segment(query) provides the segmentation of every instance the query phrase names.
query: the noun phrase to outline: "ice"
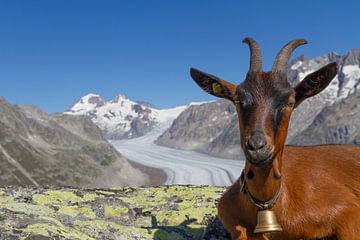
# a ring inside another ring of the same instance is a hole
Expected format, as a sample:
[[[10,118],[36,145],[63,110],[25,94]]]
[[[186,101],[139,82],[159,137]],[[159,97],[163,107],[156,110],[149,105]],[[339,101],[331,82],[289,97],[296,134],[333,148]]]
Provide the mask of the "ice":
[[[154,140],[168,128],[184,106],[169,110],[163,110],[162,118],[163,122],[159,124],[149,133],[141,137],[129,140],[110,141],[117,150],[128,159],[134,162],[147,166],[161,169],[168,175],[165,184],[188,184],[201,185],[228,186],[232,184],[239,176],[244,166],[244,160],[235,160],[212,157],[207,155],[192,151],[179,150],[165,147],[154,144]]]

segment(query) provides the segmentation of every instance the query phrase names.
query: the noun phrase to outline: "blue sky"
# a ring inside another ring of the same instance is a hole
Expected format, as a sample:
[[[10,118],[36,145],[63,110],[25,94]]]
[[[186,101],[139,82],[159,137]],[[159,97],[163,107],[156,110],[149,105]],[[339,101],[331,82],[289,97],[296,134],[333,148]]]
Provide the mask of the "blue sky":
[[[212,1],[191,0],[167,1],[49,1],[45,0],[27,1],[8,0],[0,2],[0,95],[12,103],[23,103],[35,105],[49,113],[64,111],[82,96],[88,93],[98,93],[106,99],[111,99],[118,93],[123,93],[131,99],[148,101],[161,108],[170,107],[195,101],[209,100],[213,98],[200,90],[189,77],[189,67],[193,66],[236,83],[242,81],[247,71],[249,63],[249,51],[247,46],[241,43],[242,39],[247,36],[255,38],[262,47],[265,69],[269,70],[277,51],[289,40],[300,37],[308,39],[309,43],[295,51],[293,57],[303,54],[313,57],[333,51],[344,54],[349,50],[360,46],[359,14],[360,5],[359,1]]]

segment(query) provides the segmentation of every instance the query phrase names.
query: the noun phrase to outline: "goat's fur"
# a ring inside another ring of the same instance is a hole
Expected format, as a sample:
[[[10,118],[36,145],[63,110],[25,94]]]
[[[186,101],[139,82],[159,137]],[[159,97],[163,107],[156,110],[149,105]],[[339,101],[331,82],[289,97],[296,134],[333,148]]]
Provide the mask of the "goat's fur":
[[[360,238],[360,146],[342,145],[323,145],[308,147],[301,147],[285,146],[289,122],[292,111],[304,100],[317,94],[327,87],[337,73],[337,63],[331,63],[305,77],[303,81],[293,87],[287,82],[286,70],[287,62],[291,52],[298,46],[306,43],[306,40],[299,39],[289,42],[279,53],[271,72],[261,72],[261,52],[255,40],[248,38],[243,41],[250,45],[252,59],[250,69],[244,82],[237,86],[210,74],[191,69],[191,76],[202,89],[213,95],[228,99],[234,103],[238,114],[239,122],[241,145],[246,157],[244,173],[247,189],[252,196],[261,201],[266,201],[272,198],[282,186],[283,191],[271,210],[275,211],[279,224],[284,228],[282,232],[272,233],[271,239],[287,240],[302,239],[315,239],[333,236],[340,240],[355,240]],[[258,209],[240,189],[239,179],[227,190],[219,201],[218,210],[219,216],[225,227],[230,233],[233,240],[262,239],[269,239],[267,235],[253,233],[257,220]]]

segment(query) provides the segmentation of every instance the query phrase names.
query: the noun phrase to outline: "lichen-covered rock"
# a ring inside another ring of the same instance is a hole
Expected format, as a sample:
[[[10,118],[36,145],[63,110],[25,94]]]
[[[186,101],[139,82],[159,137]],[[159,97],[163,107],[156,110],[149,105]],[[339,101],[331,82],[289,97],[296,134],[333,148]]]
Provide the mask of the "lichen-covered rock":
[[[143,240],[148,239],[168,240],[195,239],[227,239],[227,234],[216,217],[216,202],[225,189],[220,187],[206,187],[173,185],[169,186],[142,188],[133,188],[127,187],[112,189],[85,189],[63,188],[36,188],[6,187],[0,188],[0,239],[97,239],[114,239],[118,240],[127,239]]]

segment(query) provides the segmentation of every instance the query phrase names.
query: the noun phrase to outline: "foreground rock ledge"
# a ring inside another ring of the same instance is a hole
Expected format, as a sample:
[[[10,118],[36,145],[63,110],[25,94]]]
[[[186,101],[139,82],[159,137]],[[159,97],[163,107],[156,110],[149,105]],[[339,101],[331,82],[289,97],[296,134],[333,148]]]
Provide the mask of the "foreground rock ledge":
[[[136,188],[127,187],[112,189],[96,189],[9,187],[0,187],[0,239],[89,239],[157,239],[161,240],[200,239],[227,239],[226,233],[216,217],[216,202],[226,188],[202,186],[187,186],[174,185],[158,187]]]

